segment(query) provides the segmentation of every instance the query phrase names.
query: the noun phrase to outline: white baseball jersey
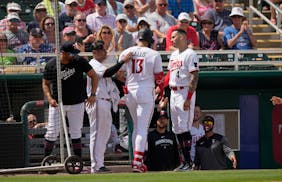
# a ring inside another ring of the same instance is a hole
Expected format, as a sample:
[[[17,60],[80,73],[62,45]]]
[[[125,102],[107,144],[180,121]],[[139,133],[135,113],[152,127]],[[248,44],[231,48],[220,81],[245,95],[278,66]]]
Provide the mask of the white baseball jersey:
[[[170,75],[169,86],[189,86],[190,78],[190,74],[187,74],[194,71],[199,70],[198,66],[199,62],[196,52],[191,49],[186,49],[186,50],[180,53],[179,50],[174,51],[171,55],[168,66],[168,70],[170,71]]]
[[[143,47],[135,46],[127,49],[122,52],[119,58],[119,62],[121,59],[122,55],[132,52],[133,54],[133,58],[130,62],[123,65],[121,69],[125,71],[126,71],[127,75],[126,86],[127,84],[128,88],[133,87],[154,87],[155,85],[154,74],[159,73],[163,71],[162,66],[162,60],[160,54],[156,51],[147,47]]]
[[[202,125],[200,123],[199,128],[194,127],[192,126],[190,130],[190,131],[192,138],[192,142],[190,154],[192,161],[194,161],[195,153],[195,149],[196,143],[205,133],[205,132]]]

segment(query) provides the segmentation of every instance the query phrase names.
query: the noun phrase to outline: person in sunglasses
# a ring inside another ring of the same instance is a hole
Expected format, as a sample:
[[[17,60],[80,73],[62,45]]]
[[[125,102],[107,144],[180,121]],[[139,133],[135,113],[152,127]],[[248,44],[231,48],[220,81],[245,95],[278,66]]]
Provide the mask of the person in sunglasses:
[[[123,4],[123,12],[127,17],[127,19],[128,23],[126,28],[128,31],[128,32],[132,33],[136,31],[137,31],[137,26],[138,16],[136,14],[135,7],[134,9],[134,4],[133,0],[125,0]]]
[[[237,161],[234,153],[230,147],[226,137],[219,134],[213,132],[213,127],[214,129],[215,122],[213,117],[208,115],[203,118],[202,123],[204,128],[205,134],[205,135],[197,141],[196,146],[196,154],[195,158],[194,163],[195,164],[194,169],[209,170],[223,170],[228,168],[226,160],[226,156],[232,163],[234,168],[238,167],[237,166]]]
[[[77,9],[78,5],[77,0],[66,0],[65,2],[65,6],[66,12],[62,13],[59,17],[59,31],[61,31],[65,28],[64,27],[68,26],[73,25],[73,21],[74,17],[77,13],[78,10]]]
[[[219,34],[217,30],[214,30],[214,23],[212,19],[207,15],[201,17],[200,26],[201,24],[201,31],[197,32],[198,33],[200,48],[202,50],[218,50],[222,48],[223,48],[223,42],[221,38],[222,38]]]
[[[118,14],[116,18],[116,29],[114,30],[115,32],[115,39],[116,51],[122,51],[132,46],[133,44],[133,39],[132,34],[128,33],[126,29],[127,23],[127,18],[125,14]]]

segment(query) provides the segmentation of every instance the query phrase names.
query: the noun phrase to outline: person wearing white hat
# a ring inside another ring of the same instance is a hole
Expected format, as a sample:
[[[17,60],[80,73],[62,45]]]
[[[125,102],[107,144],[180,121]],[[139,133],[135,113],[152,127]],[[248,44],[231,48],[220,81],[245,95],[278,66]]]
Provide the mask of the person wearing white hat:
[[[199,41],[198,36],[196,31],[193,27],[189,25],[190,21],[192,20],[188,13],[183,12],[179,14],[178,18],[178,22],[176,25],[172,26],[167,30],[166,37],[166,50],[169,51],[175,51],[176,49],[173,45],[171,39],[172,32],[177,29],[181,29],[185,31],[187,34],[188,43],[188,47],[194,49],[198,49],[199,45]]]
[[[134,9],[134,4],[133,0],[125,0],[123,4],[123,12],[127,17],[128,23],[126,29],[131,33],[137,31],[137,22],[138,18],[136,14],[135,7]]]
[[[19,24],[21,20],[20,18],[16,12],[11,12],[13,13],[9,13],[6,18],[6,30],[3,32],[6,34],[8,41],[8,48],[11,49],[15,50],[20,46],[28,42],[28,38],[29,36],[25,29],[21,29],[19,26]]]
[[[59,17],[59,30],[61,31],[67,26],[73,25],[73,21],[74,17],[77,13],[78,10],[77,9],[78,5],[77,0],[65,0],[65,4],[66,12],[62,13]]]
[[[6,8],[7,12],[7,15],[11,13],[17,13],[19,16],[19,14],[21,11],[22,10],[20,5],[17,3],[11,2],[13,3],[8,3]],[[6,30],[7,18],[5,17],[4,19],[0,20],[0,31],[2,31]],[[21,20],[20,19],[19,25],[18,25],[20,29],[26,30],[26,26],[27,27],[25,22]]]
[[[256,45],[256,40],[250,28],[247,20],[245,20],[245,17],[243,13],[243,9],[239,7],[233,7],[230,16],[232,23],[232,25],[225,28],[224,31],[223,37],[224,45],[225,45],[227,49],[233,49],[242,50],[253,49]]]
[[[114,29],[115,33],[115,39],[116,47],[116,51],[122,51],[132,46],[133,46],[133,39],[132,34],[131,34],[126,31],[127,21],[127,16],[124,14],[118,14],[116,18],[116,29]]]

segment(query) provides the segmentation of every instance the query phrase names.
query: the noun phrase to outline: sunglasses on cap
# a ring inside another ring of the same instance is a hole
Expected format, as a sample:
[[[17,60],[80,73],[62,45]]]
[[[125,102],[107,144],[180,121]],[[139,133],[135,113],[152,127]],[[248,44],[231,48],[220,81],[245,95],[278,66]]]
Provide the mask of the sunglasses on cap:
[[[211,121],[203,121],[203,124],[206,125],[213,125],[213,122]]]

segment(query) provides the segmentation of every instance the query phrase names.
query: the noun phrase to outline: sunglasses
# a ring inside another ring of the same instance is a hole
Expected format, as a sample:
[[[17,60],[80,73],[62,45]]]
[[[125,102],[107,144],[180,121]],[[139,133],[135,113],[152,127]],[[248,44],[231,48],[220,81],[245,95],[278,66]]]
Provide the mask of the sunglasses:
[[[180,21],[180,23],[187,24],[189,23],[189,21],[183,20],[184,21]]]
[[[102,34],[106,34],[105,35],[107,34],[109,35],[113,34],[109,31],[107,32],[102,32]]]
[[[54,26],[56,24],[54,23],[45,23],[46,26]]]
[[[122,19],[123,20],[118,20],[119,23],[123,24],[127,23],[127,21]]]
[[[86,19],[75,19],[79,22],[86,22]]]
[[[98,6],[106,6],[106,3],[98,3]]]
[[[209,21],[203,21],[202,24],[205,24],[212,25],[213,23]]]
[[[72,3],[68,5],[71,7],[77,7],[79,5],[76,3]]]
[[[65,33],[66,36],[75,36],[76,34],[76,32],[68,32],[70,33]]]
[[[213,125],[213,122],[211,121],[203,121],[203,124],[206,125]]]
[[[125,6],[125,9],[134,9],[134,6],[128,5],[129,6]]]
[[[36,12],[40,12],[38,13],[43,12],[47,12],[47,10],[45,9],[37,9]]]
[[[223,0],[215,0],[215,2],[223,2]]]
[[[15,23],[19,23],[21,21],[15,18],[13,18],[9,20],[10,22]]]
[[[158,6],[165,7],[167,7],[168,4],[164,3],[162,4],[158,4]]]

